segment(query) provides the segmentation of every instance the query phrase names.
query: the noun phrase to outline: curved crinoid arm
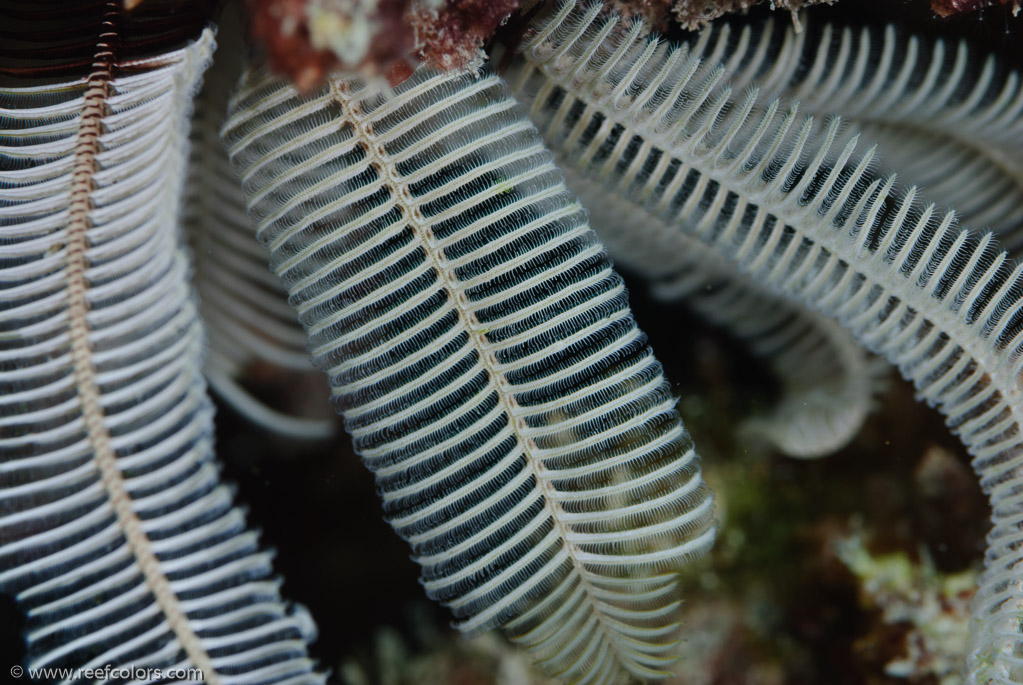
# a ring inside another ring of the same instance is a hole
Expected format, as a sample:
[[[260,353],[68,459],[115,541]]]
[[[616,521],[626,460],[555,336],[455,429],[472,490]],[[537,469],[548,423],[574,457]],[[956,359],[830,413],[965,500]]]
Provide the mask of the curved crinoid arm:
[[[851,121],[845,135],[859,134],[865,139],[877,143],[881,157],[878,161],[878,169],[886,173],[898,173],[902,180],[918,186],[928,199],[940,202],[941,206],[954,208],[961,222],[977,229],[990,230],[1014,259],[1023,256],[1023,164],[1016,170],[986,154],[982,148],[966,144],[938,133],[895,125],[867,122]]]
[[[727,71],[733,91],[756,86],[783,96],[811,95],[810,107],[825,113],[852,100],[855,90],[835,91],[851,82],[868,91],[896,80],[909,94],[906,101],[885,99],[890,105],[866,113],[853,123],[882,145],[883,155],[877,166],[882,170],[898,169],[901,176],[927,188],[928,195],[952,206],[971,225],[987,227],[999,234],[1011,249],[1023,242],[1023,175],[985,151],[998,145],[997,135],[985,146],[972,145],[954,125],[926,118],[920,93],[936,90],[933,64],[944,65],[961,75],[982,61],[989,81],[1007,92],[1015,92],[1014,72],[995,79],[997,62],[983,60],[960,44],[952,63],[946,65],[947,46],[901,36],[890,26],[882,32],[835,32],[830,25],[811,23],[808,32],[795,32],[787,22],[769,22],[763,26],[746,26],[737,32],[720,23],[700,33],[687,50],[701,62],[688,59],[682,50],[674,54],[679,68],[692,69],[691,81],[710,79],[715,68]],[[667,249],[657,237],[660,221],[603,189],[587,193],[569,173],[570,184],[593,212],[594,226],[617,261],[635,266],[656,284],[653,292],[662,298],[685,299],[690,306],[749,341],[757,353],[765,357],[788,389],[781,403],[767,420],[750,424],[783,451],[796,456],[823,455],[840,448],[858,431],[878,390],[881,370],[875,362],[858,350],[849,333],[817,314],[783,301],[780,296],[735,275],[733,268],[701,253],[697,237],[677,238],[682,243]],[[512,64],[506,73],[515,90],[542,90],[528,64]],[[908,52],[912,61],[903,76],[867,79],[868,62],[890,70],[893,57]],[[968,90],[962,77],[959,86],[942,91],[946,107],[970,97],[977,108],[984,99]],[[533,113],[548,139],[564,135],[562,114],[552,115],[545,124]],[[1002,105],[1007,121],[1013,109],[1008,99]],[[847,139],[858,132],[851,126],[839,133]],[[577,103],[565,99],[560,113]],[[801,363],[812,353],[815,364]]]
[[[785,394],[770,416],[750,422],[747,427],[790,456],[815,457],[830,454],[846,445],[860,429],[882,384],[883,369],[854,340],[850,334],[830,320],[736,273],[729,261],[697,238],[660,219],[627,197],[626,187],[616,187],[609,193],[604,181],[573,171],[571,163],[563,165],[570,188],[581,198],[591,214],[593,225],[616,261],[645,276],[653,285],[653,294],[663,300],[683,300],[704,317],[749,341],[754,352],[764,357],[783,383]],[[558,110],[545,112],[540,108],[555,85],[529,63],[514,60],[506,68],[506,75],[517,96],[533,108],[531,115],[550,145],[557,150],[563,145],[563,136],[580,134],[565,129],[565,117],[574,106],[572,121],[588,120],[584,102],[569,98],[560,101]],[[682,50],[675,55],[679,67],[691,71],[691,79],[705,79],[712,73],[705,63],[688,59]],[[808,355],[815,363],[807,364]]]
[[[748,26],[737,30],[724,25],[716,26],[694,38],[691,54],[726,68],[735,91],[754,85],[767,95],[798,99],[810,112],[844,111],[849,119],[861,122],[883,122],[939,132],[968,144],[982,146],[1017,169],[1022,165],[1004,152],[1023,150],[1023,77],[997,57],[961,41],[927,38],[903,32],[895,26],[852,28],[807,21],[808,31],[796,32],[783,22],[767,21],[761,26]]]
[[[333,434],[336,418],[325,415],[327,394],[306,349],[306,335],[287,300],[287,292],[267,267],[269,253],[254,237],[255,231],[247,215],[244,194],[219,139],[219,130],[227,110],[228,96],[241,73],[243,52],[236,18],[226,12],[218,31],[219,57],[205,77],[204,84],[196,100],[192,124],[192,142],[184,214],[185,230],[194,254],[194,282],[206,328],[209,346],[203,372],[218,396],[251,421],[281,435],[304,439],[328,437]],[[298,415],[273,407],[247,389],[246,378],[265,377],[276,385],[290,387],[309,398],[288,397],[292,406],[304,411]]]
[[[765,438],[781,452],[793,457],[810,458],[829,455],[844,447],[856,436],[875,404],[875,399],[883,388],[887,364],[865,351],[845,328],[832,319],[760,286],[750,277],[732,272],[715,282],[705,267],[713,262],[709,256],[698,265],[684,266],[673,276],[653,283],[652,294],[662,300],[683,299],[699,314],[748,342],[753,353],[767,360],[772,371],[782,382],[783,395],[768,415],[751,419],[743,425],[747,437]],[[722,257],[693,236],[688,236],[717,257]],[[647,216],[635,223],[658,219]]]
[[[684,301],[700,315],[749,342],[754,353],[764,358],[782,381],[784,394],[769,415],[750,420],[745,427],[752,436],[764,438],[784,454],[804,458],[826,456],[845,446],[858,433],[882,386],[885,364],[865,352],[844,328],[821,314],[807,310],[803,305],[758,286],[751,278],[736,273],[733,265],[712,247],[649,213],[645,208],[568,165],[562,165],[567,184],[589,210],[591,222],[617,263],[650,279],[652,295],[663,301]],[[512,65],[509,71],[512,82],[519,65]]]
[[[844,135],[860,132],[880,145],[879,170],[898,173],[956,211],[965,223],[997,232],[1007,248],[1015,254],[1023,245],[1023,80],[1019,71],[965,42],[929,39],[902,32],[893,26],[856,29],[807,20],[807,31],[796,32],[785,22],[766,21],[763,25],[745,26],[737,30],[724,23],[708,29],[692,41],[691,52],[708,64],[724,66],[734,93],[755,86],[765,102],[774,97],[799,101],[805,113],[840,115],[851,126]]]
[[[187,678],[214,683],[320,682],[304,647],[315,631],[305,612],[282,604],[269,559],[219,479],[213,459],[212,409],[201,374],[202,335],[178,228],[192,98],[213,47],[210,29],[179,36],[157,2],[148,3],[142,15],[125,15],[118,1],[59,15],[74,28],[56,31],[53,44],[38,45],[41,34],[26,27],[54,16],[53,7],[21,6],[3,21],[13,39],[4,57],[25,54],[0,76],[0,226],[0,455],[0,590],[12,594],[27,615],[28,668],[124,668],[196,669]],[[152,679],[139,669],[131,679],[114,669],[112,680]],[[86,49],[81,77],[73,56]]]
[[[1019,429],[1023,423],[1023,270],[998,249],[991,234],[978,235],[957,227],[954,216],[916,203],[916,191],[896,192],[894,179],[871,178],[872,151],[857,158],[855,139],[838,153],[831,149],[840,129],[837,121],[804,120],[774,103],[756,111],[755,95],[738,101],[712,79],[690,83],[675,48],[640,37],[638,31],[613,33],[597,12],[566,5],[538,18],[534,35],[523,44],[523,56],[547,79],[535,112],[577,112],[563,119],[564,156],[678,227],[691,229],[764,285],[787,293],[840,320],[864,345],[888,358],[918,387],[921,397],[941,410],[974,457],[974,466],[992,503],[992,529],[975,610],[969,671],[972,682],[1023,682],[1019,606],[1023,599],[1023,527],[1023,438]]]
[[[673,658],[679,603],[677,569],[708,549],[713,539],[712,500],[658,364],[632,318],[623,287],[536,132],[494,74],[441,75],[422,67],[397,88],[383,94],[343,78],[308,99],[258,69],[245,76],[223,132],[249,198],[251,216],[309,336],[314,362],[329,375],[335,402],[366,464],[375,472],[389,522],[411,545],[428,595],[451,607],[466,632],[501,626],[549,672],[581,682],[610,683],[626,671],[644,678],[662,677]]]

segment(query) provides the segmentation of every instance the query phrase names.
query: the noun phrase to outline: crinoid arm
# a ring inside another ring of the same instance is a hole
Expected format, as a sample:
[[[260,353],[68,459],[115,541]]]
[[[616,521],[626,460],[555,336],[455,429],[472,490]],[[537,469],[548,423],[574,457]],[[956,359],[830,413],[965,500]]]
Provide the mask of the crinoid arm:
[[[884,384],[885,364],[862,349],[849,332],[827,317],[809,310],[799,302],[758,286],[752,278],[737,273],[729,260],[699,238],[663,221],[622,193],[610,192],[608,187],[568,165],[562,165],[567,184],[589,210],[592,225],[617,263],[648,279],[652,296],[664,302],[683,302],[705,319],[748,343],[754,354],[763,358],[781,382],[783,395],[768,414],[748,419],[741,428],[749,438],[763,440],[785,454],[799,458],[815,458],[832,454],[847,445],[861,428]],[[543,128],[544,117],[537,120]]]
[[[522,57],[542,75],[533,112],[564,113],[558,152],[575,166],[617,189],[622,173],[635,173],[624,193],[663,219],[698,235],[762,284],[799,299],[846,325],[864,345],[896,364],[928,403],[940,409],[974,458],[974,467],[992,504],[992,525],[972,626],[971,682],[1023,683],[1023,638],[1020,627],[1023,497],[1023,394],[1020,389],[1023,355],[1023,267],[1015,264],[989,234],[978,234],[958,227],[955,216],[918,203],[916,189],[901,190],[894,179],[873,173],[873,149],[857,155],[857,137],[836,148],[842,125],[835,119],[800,118],[796,107],[774,102],[759,104],[755,92],[735,98],[720,69],[701,70],[680,48],[641,35],[641,29],[614,31],[615,18],[600,17],[600,9],[562,5],[537,18],[531,35],[522,46]]]
[[[249,212],[307,332],[315,364],[329,375],[334,401],[366,464],[376,475],[388,521],[411,545],[428,595],[450,607],[466,632],[501,626],[548,672],[576,682],[612,683],[628,672],[642,678],[665,677],[674,657],[680,595],[676,573],[683,564],[707,551],[713,539],[712,501],[663,374],[631,316],[623,286],[533,127],[495,74],[439,74],[422,67],[398,87],[385,91],[342,77],[307,98],[258,68],[244,76],[223,133],[249,199]]]
[[[13,596],[27,616],[27,669],[62,668],[45,679],[81,682],[74,668],[112,668],[109,682],[155,678],[142,669],[195,669],[185,677],[210,683],[323,683],[305,649],[316,630],[304,609],[282,603],[269,552],[262,549],[227,487],[220,483],[213,453],[213,413],[201,372],[203,340],[179,225],[192,98],[212,54],[213,31],[198,24],[192,32],[180,7],[169,20],[167,3],[156,1],[128,16],[118,2],[83,5],[70,12],[65,2],[3,7],[6,39],[0,82],[0,395],[0,590]]]
[[[849,125],[836,141],[835,152],[857,132],[879,145],[878,171],[897,172],[905,181],[920,186],[928,197],[954,208],[965,225],[995,232],[1004,246],[1016,257],[1023,242],[1023,73],[969,43],[922,37],[893,26],[852,28],[816,22],[807,16],[806,30],[798,33],[786,22],[771,21],[735,28],[724,22],[700,33],[690,44],[691,54],[708,65],[722,65],[734,93],[756,87],[764,104],[775,98],[799,102],[801,111],[817,116],[840,115]]]
[[[248,217],[243,192],[220,141],[219,130],[226,114],[229,94],[241,73],[244,52],[239,21],[227,8],[218,28],[218,57],[205,77],[203,87],[196,99],[192,125],[192,142],[184,211],[184,225],[194,257],[193,281],[199,297],[200,314],[206,325],[209,344],[203,372],[218,397],[251,422],[281,436],[306,440],[333,436],[336,422],[327,405],[328,395],[306,349],[306,337],[294,311],[287,303],[287,292],[268,268],[269,253],[254,237],[256,233]],[[245,381],[252,376],[270,377],[279,386],[300,388],[286,396],[292,401],[288,411],[254,395]],[[298,395],[307,393],[311,396],[298,402]]]

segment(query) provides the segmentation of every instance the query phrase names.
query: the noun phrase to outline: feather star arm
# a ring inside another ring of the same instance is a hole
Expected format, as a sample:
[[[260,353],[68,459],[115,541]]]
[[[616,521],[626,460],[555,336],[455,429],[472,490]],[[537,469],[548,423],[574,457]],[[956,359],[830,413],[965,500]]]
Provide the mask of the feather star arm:
[[[212,683],[322,683],[305,651],[315,630],[305,611],[282,604],[267,552],[260,550],[228,488],[220,484],[213,458],[212,410],[201,375],[202,337],[178,225],[192,95],[209,60],[214,38],[210,29],[188,45],[141,58],[123,53],[161,43],[145,30],[161,24],[126,21],[118,2],[83,9],[85,31],[97,36],[89,77],[64,82],[51,76],[38,86],[0,86],[0,223],[5,238],[0,257],[0,551],[0,589],[13,595],[27,614],[28,668],[115,668],[107,678],[119,680],[120,668],[199,669],[187,677]],[[48,17],[47,7],[18,13]]]
[[[192,125],[192,150],[187,183],[184,225],[196,259],[193,279],[200,303],[200,314],[206,324],[209,346],[203,373],[218,396],[249,421],[280,435],[302,440],[327,438],[334,434],[336,421],[327,405],[328,394],[310,360],[304,332],[287,300],[287,293],[267,267],[268,251],[254,238],[255,232],[246,212],[245,197],[218,136],[227,108],[228,96],[241,71],[243,50],[240,19],[227,16],[219,23],[217,56],[197,98]],[[245,375],[268,372],[309,394],[297,415],[283,412],[252,394],[244,385]]]
[[[625,671],[646,678],[663,677],[673,658],[679,597],[676,569],[707,550],[713,540],[712,502],[666,383],[630,313],[622,286],[534,130],[495,75],[440,75],[423,68],[390,92],[376,93],[355,80],[338,79],[309,99],[258,70],[246,75],[223,132],[248,196],[251,216],[308,334],[315,364],[328,374],[337,406],[365,462],[376,474],[388,521],[412,546],[428,595],[450,606],[466,632],[501,626],[549,672],[579,682],[611,683]]]
[[[991,501],[993,526],[976,603],[969,671],[973,682],[1023,682],[1018,606],[1023,602],[1020,562],[1023,462],[1023,391],[1019,385],[1023,365],[1023,266],[1016,266],[988,234],[982,236],[957,228],[954,216],[917,204],[915,189],[897,193],[894,178],[872,177],[872,151],[855,158],[856,139],[836,151],[840,122],[803,119],[775,102],[758,108],[755,93],[737,101],[721,82],[722,69],[693,81],[684,50],[641,37],[641,26],[616,34],[597,6],[581,9],[565,4],[536,19],[534,32],[521,49],[540,83],[534,111],[562,118],[559,151],[577,167],[620,188],[664,220],[695,232],[766,286],[779,289],[840,320],[864,345],[889,359],[916,385],[923,399],[939,408],[973,455],[975,469]]]
[[[967,225],[992,230],[1015,257],[1023,245],[1023,82],[1020,72],[963,42],[923,38],[892,27],[855,29],[808,21],[806,31],[796,32],[784,22],[767,21],[763,26],[745,26],[737,32],[724,23],[702,32],[692,43],[691,53],[707,64],[723,65],[734,93],[755,86],[764,98],[782,98],[800,102],[801,110],[816,115],[840,115],[850,126],[843,134],[847,139],[858,132],[880,145],[879,170],[894,172],[927,190],[928,195],[954,208]]]
[[[711,246],[665,222],[619,192],[612,192],[602,183],[563,164],[567,184],[590,212],[591,223],[617,262],[648,279],[653,297],[666,302],[682,301],[707,320],[748,342],[754,354],[764,358],[783,384],[783,396],[769,414],[746,421],[741,428],[749,438],[765,440],[786,455],[798,458],[815,458],[829,455],[845,446],[858,433],[883,385],[886,364],[869,354],[836,322],[780,294],[764,289],[752,279],[736,273],[734,267]],[[506,73],[515,82],[514,65]],[[561,133],[543,127],[544,135]]]

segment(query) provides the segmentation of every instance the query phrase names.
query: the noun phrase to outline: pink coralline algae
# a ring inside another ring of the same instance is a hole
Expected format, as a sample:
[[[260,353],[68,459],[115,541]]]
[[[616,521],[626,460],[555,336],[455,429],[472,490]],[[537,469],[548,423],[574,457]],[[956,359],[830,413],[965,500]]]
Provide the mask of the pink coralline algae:
[[[447,0],[436,10],[423,6],[429,3],[414,3],[411,23],[415,30],[416,57],[433,66],[442,69],[459,69],[467,67],[481,55],[481,49],[486,41],[520,4],[519,0]]]
[[[248,0],[252,37],[265,49],[271,68],[289,78],[302,90],[309,90],[320,83],[333,71],[359,71],[371,76],[383,76],[395,84],[409,75],[415,63],[424,62],[444,70],[466,68],[481,58],[483,44],[520,4],[518,0]]]

